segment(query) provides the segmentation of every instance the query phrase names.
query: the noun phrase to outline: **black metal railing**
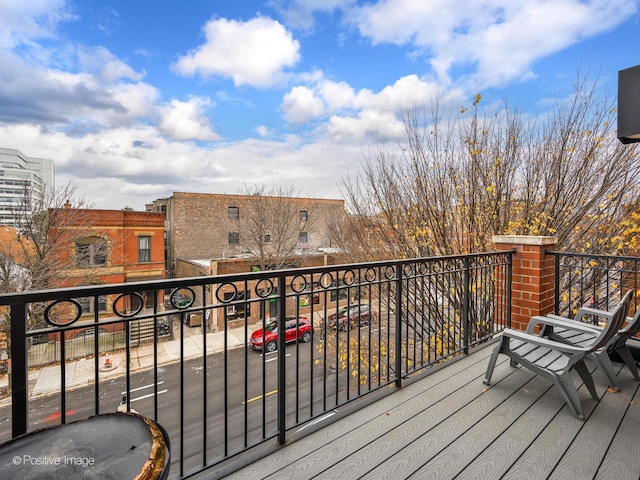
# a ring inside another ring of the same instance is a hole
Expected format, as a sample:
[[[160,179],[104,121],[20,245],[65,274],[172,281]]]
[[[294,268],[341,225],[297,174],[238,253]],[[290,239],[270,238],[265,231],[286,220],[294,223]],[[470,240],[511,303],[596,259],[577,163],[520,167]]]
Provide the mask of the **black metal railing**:
[[[0,432],[1,441],[41,427],[113,411],[122,397],[126,397],[123,407],[134,410],[159,422],[169,433],[171,443],[172,476],[183,476],[217,465],[235,455],[273,439],[285,444],[288,435],[319,421],[354,400],[389,386],[401,387],[403,380],[469,350],[511,324],[511,252],[482,254],[345,265],[85,287],[0,295],[0,306],[7,306],[10,320],[11,398],[11,432]],[[51,384],[47,397],[32,395],[33,375],[30,350],[44,340],[54,344],[58,362],[39,372]],[[152,343],[135,342],[135,327],[142,324],[152,331]],[[121,342],[121,349],[106,356],[104,344],[112,337]],[[90,355],[77,360],[77,342],[93,345]],[[256,329],[276,321],[275,346],[267,329],[251,337]],[[80,386],[72,374],[83,368],[87,371],[85,380]]]
[[[555,252],[549,252],[555,256],[555,313],[572,318],[580,306],[587,306],[607,310],[611,308],[618,303],[626,291],[633,290],[632,310],[628,314],[633,314],[640,303],[639,287],[640,273],[640,257],[615,257],[602,255]]]

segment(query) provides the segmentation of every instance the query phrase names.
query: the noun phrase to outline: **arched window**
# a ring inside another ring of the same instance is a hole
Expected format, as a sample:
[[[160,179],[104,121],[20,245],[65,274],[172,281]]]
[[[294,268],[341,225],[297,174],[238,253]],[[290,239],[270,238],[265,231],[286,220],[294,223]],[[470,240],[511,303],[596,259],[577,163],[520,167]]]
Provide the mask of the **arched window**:
[[[78,267],[83,267],[104,266],[107,262],[107,241],[103,238],[95,236],[89,236],[87,237],[83,237],[76,240],[76,263]]]

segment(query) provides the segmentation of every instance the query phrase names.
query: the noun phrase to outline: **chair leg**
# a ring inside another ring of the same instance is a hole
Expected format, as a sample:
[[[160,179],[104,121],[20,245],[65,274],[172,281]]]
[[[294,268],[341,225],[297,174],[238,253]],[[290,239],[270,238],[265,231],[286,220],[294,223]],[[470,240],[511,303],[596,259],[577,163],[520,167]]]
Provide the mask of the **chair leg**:
[[[606,349],[599,352],[595,353],[590,357],[596,362],[598,366],[604,373],[608,381],[610,386],[617,391],[621,389],[617,386],[616,375],[608,353]]]
[[[497,358],[500,353],[502,343],[502,339],[501,341],[494,349],[491,356],[483,382],[484,384],[489,385],[491,380],[492,374],[496,364]]]
[[[555,376],[555,382],[558,387],[568,406],[574,415],[580,420],[584,420],[584,417],[580,400],[574,385],[567,371],[567,376]]]
[[[615,351],[618,353],[618,354],[622,359],[631,372],[633,376],[636,380],[640,381],[640,376],[637,367],[636,362],[631,353],[629,349],[626,345],[624,345]]]
[[[593,380],[585,363],[581,359],[574,367],[576,371],[580,376],[592,397],[599,402],[600,398],[596,392]]]

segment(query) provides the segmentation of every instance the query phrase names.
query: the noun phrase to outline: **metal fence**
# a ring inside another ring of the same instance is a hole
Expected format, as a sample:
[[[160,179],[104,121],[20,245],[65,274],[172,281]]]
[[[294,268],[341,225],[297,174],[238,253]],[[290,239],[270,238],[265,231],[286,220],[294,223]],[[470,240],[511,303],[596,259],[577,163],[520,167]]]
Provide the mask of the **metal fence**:
[[[305,429],[355,400],[388,387],[401,388],[403,380],[469,350],[511,324],[511,252],[333,266],[64,289],[0,296],[0,305],[8,305],[11,325],[12,437],[42,427],[43,408],[51,408],[55,424],[113,410],[121,394],[126,397],[126,406],[163,424],[171,439],[172,476],[181,477],[215,466],[253,447],[286,442],[289,435],[303,435]],[[29,370],[34,359],[32,351],[43,337],[53,341],[59,364],[48,367],[58,389],[52,387],[49,407],[30,395]],[[137,345],[132,339],[135,322],[148,322],[154,340],[139,357],[145,366],[134,373],[132,353]],[[106,371],[101,353],[115,344],[122,345],[123,363],[120,377]],[[68,373],[82,361],[88,372],[85,384],[71,388]],[[177,353],[177,363],[167,363],[161,353],[171,348]],[[160,340],[170,319],[178,318],[170,337]],[[190,321],[195,317],[205,321],[194,336]],[[189,354],[195,344],[203,354]],[[90,356],[77,355],[82,345]],[[273,331],[255,329],[268,325]],[[240,337],[239,348],[231,340]]]
[[[555,313],[572,318],[580,306],[587,306],[604,310],[608,310],[618,303],[626,291],[630,290],[634,292],[630,314],[634,313],[640,303],[639,289],[640,257],[613,257],[603,255],[551,252],[555,257]]]

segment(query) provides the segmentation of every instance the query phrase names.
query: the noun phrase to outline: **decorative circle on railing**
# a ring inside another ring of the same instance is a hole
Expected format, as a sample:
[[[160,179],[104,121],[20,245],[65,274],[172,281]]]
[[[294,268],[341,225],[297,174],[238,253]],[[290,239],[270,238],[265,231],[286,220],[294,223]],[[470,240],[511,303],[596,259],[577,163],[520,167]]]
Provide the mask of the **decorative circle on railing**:
[[[56,327],[69,326],[76,322],[82,316],[82,307],[80,303],[74,299],[70,299],[66,300],[59,300],[50,304],[45,308],[44,315],[45,321],[50,325]],[[75,311],[75,314],[71,314],[70,310],[72,306]],[[69,316],[69,319],[63,320],[65,316]],[[71,306],[65,304],[71,304]]]
[[[417,270],[420,275],[427,275],[429,272],[429,267],[427,263],[426,262],[422,262],[418,264],[418,268]]]
[[[348,270],[344,272],[342,279],[342,281],[345,285],[350,286],[354,284],[356,282],[357,276],[354,270]]]
[[[238,295],[238,290],[236,285],[232,283],[225,283],[219,285],[216,290],[216,299],[221,303],[228,303],[234,301]],[[224,296],[221,299],[220,295],[222,293],[223,288],[227,287],[231,287],[233,293],[230,297],[225,299]]]
[[[395,278],[396,274],[395,273],[395,269],[391,266],[386,266],[384,272],[384,277],[386,280],[390,280]]]
[[[308,285],[307,280],[304,276],[300,275],[296,275],[298,276],[293,277],[290,282],[290,287],[293,293],[299,294],[303,292],[307,289]],[[297,282],[297,280],[301,280],[301,282]]]
[[[129,318],[134,316],[138,314],[142,309],[144,305],[144,300],[141,294],[137,292],[132,292],[134,293],[119,294],[113,302],[112,307],[113,312],[120,318]],[[122,310],[118,307],[118,303],[122,300],[123,305]],[[125,300],[126,297],[130,297],[128,304]],[[131,310],[127,313],[127,309]],[[134,309],[134,303],[136,304]]]
[[[365,272],[364,277],[367,282],[371,282],[375,281],[377,277],[377,273],[375,269],[371,267],[370,267],[365,270]]]
[[[171,304],[174,308],[181,309],[185,309],[193,305],[196,296],[194,291],[189,287],[181,287],[173,290],[170,295],[169,300]]]
[[[460,259],[455,259],[449,261],[444,264],[444,268],[446,272],[452,272],[456,270],[460,270],[461,269],[463,264],[462,263]]]
[[[469,260],[469,267],[472,268],[483,268],[488,266],[492,264],[493,263],[493,259],[488,257],[474,257]]]
[[[560,258],[562,258],[562,266],[572,267],[581,266],[582,262],[581,258],[569,256],[570,257],[564,256]]]
[[[272,279],[262,279],[256,283],[255,288],[256,295],[260,298],[267,298],[273,294],[275,290]]]
[[[320,276],[319,281],[320,286],[321,286],[326,289],[331,287],[335,283],[333,275],[329,272],[325,272]]]
[[[403,276],[408,277],[415,277],[416,270],[415,269],[415,264],[405,264],[403,267]]]

